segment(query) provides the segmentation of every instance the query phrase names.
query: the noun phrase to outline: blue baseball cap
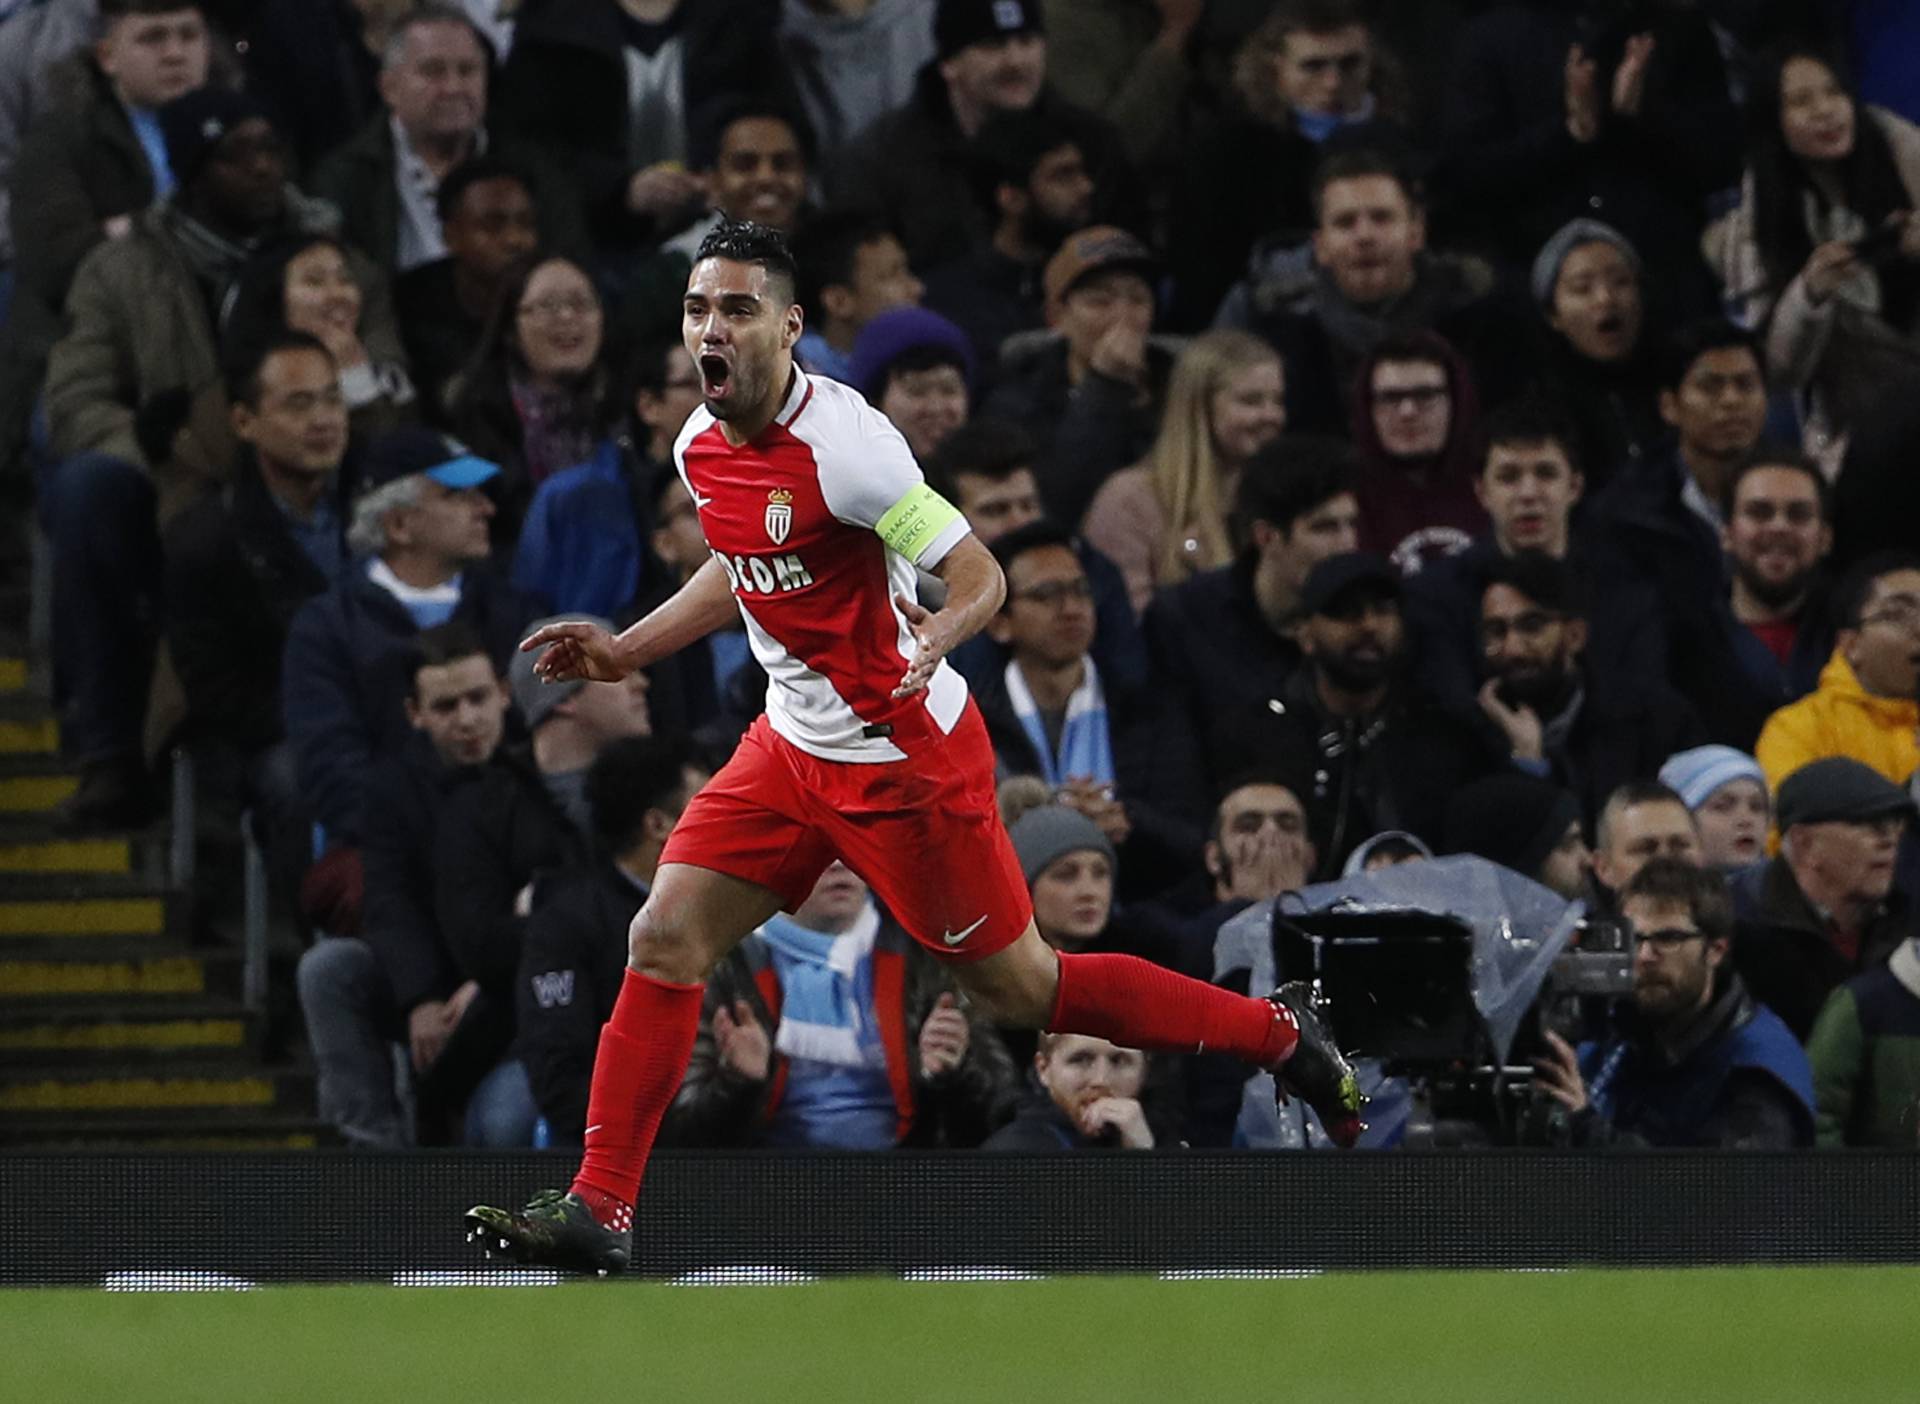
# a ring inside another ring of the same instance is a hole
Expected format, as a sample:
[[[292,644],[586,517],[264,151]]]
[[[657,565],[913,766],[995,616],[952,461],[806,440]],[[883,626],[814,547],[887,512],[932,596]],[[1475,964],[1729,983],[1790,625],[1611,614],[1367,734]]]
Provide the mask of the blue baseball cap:
[[[452,491],[476,487],[500,474],[500,465],[476,455],[456,439],[427,428],[410,426],[394,430],[372,442],[363,460],[362,491],[368,491],[415,474],[424,474]]]

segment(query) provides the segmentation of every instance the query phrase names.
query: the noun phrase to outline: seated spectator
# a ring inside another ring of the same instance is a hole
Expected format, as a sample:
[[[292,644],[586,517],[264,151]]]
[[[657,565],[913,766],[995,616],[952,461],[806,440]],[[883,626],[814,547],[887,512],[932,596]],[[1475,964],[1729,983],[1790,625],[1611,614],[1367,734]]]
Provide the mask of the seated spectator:
[[[1352,850],[1340,876],[1349,877],[1372,873],[1411,862],[1430,861],[1435,855],[1432,849],[1417,836],[1402,830],[1388,830],[1374,835]]]
[[[927,461],[945,438],[970,416],[973,372],[971,348],[960,329],[937,314],[917,307],[900,307],[869,320],[856,342],[851,363],[852,385],[899,430],[918,461]]]
[[[1833,757],[1815,761],[1790,774],[1776,792],[1776,813],[1781,832],[1779,855],[1736,876],[1731,888],[1742,927],[1737,953],[1738,966],[1757,996],[1776,1009],[1797,1037],[1806,1040],[1828,995],[1850,976],[1879,967],[1914,929],[1911,897],[1895,886],[1895,851],[1914,814],[1909,794],[1852,759]]]
[[[1672,858],[1696,867],[1704,863],[1699,826],[1684,800],[1669,786],[1659,781],[1642,779],[1623,784],[1608,796],[1594,824],[1593,868],[1598,910],[1617,912],[1619,897],[1640,869],[1655,858]]]
[[[1110,476],[1094,496],[1083,525],[1088,541],[1122,569],[1136,613],[1143,611],[1156,589],[1180,584],[1198,573],[1230,565],[1235,555],[1227,518],[1244,466],[1286,428],[1283,375],[1278,357],[1264,342],[1243,333],[1219,330],[1196,338],[1180,351],[1170,376],[1160,432],[1146,461]]]
[[[1141,212],[1140,199],[1118,135],[1109,123],[1047,92],[1048,49],[1040,0],[938,0],[934,22],[935,56],[918,74],[911,101],[877,120],[841,151],[828,175],[828,196],[833,207],[877,210],[899,234],[914,268],[933,268],[962,255],[988,238],[992,225],[972,194],[970,144],[989,118],[1002,111],[1037,111],[1069,126],[1100,192],[1099,217],[1128,222]]]
[[[52,544],[55,675],[63,748],[81,772],[81,788],[62,811],[62,822],[81,828],[139,820],[148,804],[140,740],[154,648],[150,625],[160,587],[156,489],[136,426],[137,413],[165,391],[196,393],[220,381],[212,309],[223,299],[251,244],[274,233],[315,227],[331,213],[290,189],[280,139],[252,98],[202,87],[168,103],[159,115],[175,192],[137,217],[129,233],[98,245],[80,264],[68,302],[68,332],[51,353],[45,395],[53,451],[64,459],[44,486],[40,505]]]
[[[234,283],[223,322],[225,342],[241,347],[256,344],[283,328],[315,337],[326,347],[338,368],[340,386],[358,435],[374,436],[414,418],[415,394],[391,306],[380,288],[362,281],[371,270],[332,236],[300,235],[263,244],[242,267]]]
[[[1661,767],[1657,778],[1676,792],[1693,815],[1699,833],[1702,865],[1730,875],[1764,859],[1772,807],[1763,772],[1752,756],[1722,745],[1706,745],[1675,753]]]
[[[516,645],[530,610],[486,566],[490,553],[486,527],[494,509],[479,489],[499,471],[495,465],[465,453],[432,431],[401,429],[372,445],[365,457],[361,490],[354,503],[347,541],[356,559],[331,590],[308,601],[292,619],[282,668],[282,711],[303,800],[324,830],[328,849],[353,850],[365,833],[367,795],[380,756],[397,754],[409,734],[404,708],[412,647],[420,632],[456,618],[469,623],[499,667]],[[350,923],[324,924],[337,934],[353,931]]]
[[[518,263],[503,276],[484,335],[446,389],[445,410],[449,429],[479,453],[501,464],[495,542],[505,548],[515,541],[532,492],[550,476],[592,457],[615,417],[600,296],[583,270],[569,258],[534,255]]]
[[[503,160],[481,156],[453,168],[438,184],[434,200],[446,256],[417,266],[395,280],[393,299],[401,334],[426,416],[436,421],[444,415],[443,396],[448,381],[459,371],[484,335],[487,319],[508,270],[535,251],[545,233],[530,177]]]
[[[1152,1151],[1157,1141],[1141,1101],[1148,1074],[1148,1055],[1138,1050],[1122,1048],[1098,1037],[1070,1034],[1041,1033],[1032,1066],[1040,1090],[1027,1096],[1012,1120],[989,1137],[980,1149],[999,1152],[1053,1152],[1094,1148]]]
[[[364,850],[365,936],[322,938],[302,956],[296,980],[317,1068],[319,1111],[351,1144],[398,1150],[414,1143],[418,1129],[434,1140],[440,1113],[465,1107],[474,1089],[505,1055],[512,1020],[481,996],[477,983],[459,979],[432,909],[433,838],[450,775],[493,762],[504,732],[508,692],[476,636],[464,623],[454,622],[424,631],[417,641],[406,711],[413,733],[398,755],[375,775]],[[402,1111],[392,1052],[394,1044],[406,1046],[420,1127],[410,1124]],[[476,1123],[485,1122],[489,1108],[476,1108]]]
[[[67,82],[72,73],[61,63],[99,37],[100,17],[97,0],[50,0],[36,4],[13,3],[0,10],[0,105],[0,319],[4,319],[7,290],[16,254],[11,231],[11,195],[18,154],[28,131],[68,99]],[[0,462],[14,445],[0,439]]]
[[[1115,908],[1117,858],[1114,847],[1098,824],[1076,809],[1054,801],[1026,811],[1008,830],[1034,902],[1034,920],[1042,938],[1057,950],[1137,955],[1176,970],[1189,969],[1192,960],[1165,931]],[[1008,1030],[1003,1033],[1019,1058],[1026,1055],[1022,1031]]]
[[[1558,1137],[1575,1146],[1701,1147],[1734,1150],[1782,1150],[1812,1146],[1814,1138],[1814,1086],[1806,1055],[1779,1016],[1746,988],[1729,955],[1735,941],[1734,915],[1720,875],[1676,860],[1659,859],[1645,866],[1625,889],[1621,911],[1634,933],[1633,1000],[1604,1037],[1575,1049],[1550,1030],[1546,1035],[1550,1052],[1535,1064],[1536,1084],[1565,1110]]]
[[[11,237],[12,259],[0,249],[0,268],[13,262],[17,284],[10,311],[0,306],[0,323],[9,327],[0,358],[0,461],[15,449],[45,374],[47,354],[63,332],[66,296],[82,259],[102,242],[128,236],[140,211],[171,194],[175,185],[157,115],[158,108],[207,82],[212,46],[202,8],[193,0],[106,0],[98,6],[98,35],[89,49],[77,32],[44,75],[50,102],[31,125],[16,128],[17,151],[0,155],[0,243]],[[15,23],[5,45],[34,43]],[[16,188],[25,198],[11,202],[5,193]]]
[[[832,156],[874,122],[911,101],[919,72],[934,57],[933,6],[914,0],[905,2],[859,5],[808,3],[781,6],[778,41],[784,65],[792,78],[823,155]]]
[[[319,340],[291,331],[259,346],[233,365],[228,387],[234,433],[243,446],[231,482],[177,515],[164,535],[165,635],[188,710],[181,736],[194,750],[203,804],[224,795],[235,817],[242,794],[252,798],[284,829],[299,799],[282,737],[281,662],[292,621],[306,601],[336,585],[348,569],[341,463],[348,443],[348,416],[334,360]]]
[[[1808,446],[1818,452],[1890,399],[1910,398],[1920,383],[1920,226],[1911,215],[1920,205],[1920,129],[1893,112],[1861,103],[1843,64],[1833,55],[1803,44],[1786,47],[1754,83],[1752,140],[1738,207],[1708,230],[1704,243],[1734,317],[1764,334],[1768,369],[1808,409]]]
[[[803,282],[798,295],[805,311],[806,327],[794,351],[806,371],[852,384],[854,347],[861,332],[877,316],[897,308],[918,306],[924,288],[912,271],[898,239],[877,218],[857,212],[825,215],[809,223],[796,254]]]
[[[682,1086],[668,1114],[666,1133],[683,1144],[887,1150],[898,1146],[969,1148],[977,1145],[1012,1112],[1014,1069],[994,1030],[961,1010],[944,971],[875,906],[863,881],[836,860],[794,913],[776,915],[726,957],[708,981],[703,1023]]]
[[[1149,795],[1162,810],[1204,824],[1212,795],[1247,767],[1251,754],[1228,722],[1252,700],[1274,711],[1302,656],[1295,636],[1303,584],[1318,562],[1356,549],[1358,514],[1350,449],[1336,440],[1282,438],[1257,455],[1243,472],[1235,503],[1236,532],[1246,543],[1234,565],[1201,574],[1156,598],[1143,617],[1154,693]]]
[[[1211,953],[1221,926],[1248,907],[1306,885],[1317,866],[1317,855],[1309,832],[1306,811],[1295,791],[1306,788],[1301,781],[1255,770],[1230,783],[1214,812],[1204,856],[1207,904],[1181,924],[1180,947],[1200,957],[1200,966],[1188,972],[1209,979],[1211,975]],[[1170,894],[1170,902],[1179,902],[1180,893]]]
[[[631,387],[624,401],[632,407],[629,424],[604,441],[590,460],[552,475],[536,490],[513,557],[515,586],[554,613],[586,613],[614,617],[630,615],[640,598],[658,593],[661,565],[649,550],[658,496],[677,481],[672,447],[689,414],[701,403],[698,372],[680,340],[644,345],[634,354]]]
[[[1920,1038],[1920,936],[1898,946],[1885,965],[1852,977],[1831,994],[1811,1032],[1807,1047],[1815,1083],[1816,1144],[1824,1148],[1863,1147],[1911,1151],[1920,1137],[1920,1079],[1914,1045]]]
[[[1594,818],[1605,799],[1622,783],[1653,774],[1668,755],[1700,740],[1698,720],[1685,700],[1655,677],[1626,677],[1592,666],[1585,657],[1588,608],[1567,565],[1539,552],[1525,552],[1490,564],[1482,576],[1479,618],[1484,682],[1477,697],[1488,742],[1515,767],[1574,792],[1584,819]]]
[[[529,918],[519,965],[515,1053],[523,1063],[551,1145],[580,1145],[586,1121],[588,1089],[601,1029],[609,1017],[628,964],[627,929],[652,884],[664,844],[682,810],[709,778],[682,743],[658,736],[624,738],[607,744],[588,771],[586,790],[594,843],[594,858],[542,890]]]
[[[1421,193],[1395,160],[1376,152],[1358,150],[1333,153],[1316,170],[1312,187],[1316,223],[1310,244],[1265,253],[1227,298],[1213,324],[1246,328],[1272,341],[1287,365],[1289,421],[1299,430],[1340,433],[1348,426],[1360,363],[1387,340],[1418,331],[1436,331],[1471,357],[1483,343],[1499,346],[1514,341],[1519,319],[1499,315],[1491,267],[1471,256],[1434,254],[1427,250],[1426,216]]]
[[[1210,325],[1228,288],[1244,271],[1260,240],[1291,247],[1308,238],[1316,222],[1309,196],[1313,173],[1325,154],[1367,142],[1394,145],[1399,106],[1368,13],[1352,0],[1290,0],[1276,5],[1235,54],[1227,112],[1193,142],[1179,175],[1170,234],[1170,260],[1176,275],[1175,325],[1183,329]]]
[[[1047,263],[1043,279],[1048,325],[1056,334],[1019,355],[1003,355],[1000,382],[984,406],[988,414],[1020,424],[1041,446],[1038,476],[1048,515],[1059,521],[1080,522],[1096,491],[1112,472],[1144,456],[1158,431],[1172,356],[1149,340],[1155,312],[1154,265],[1147,247],[1124,229],[1096,225],[1071,236]]]
[[[1387,556],[1406,575],[1416,575],[1428,561],[1462,552],[1487,528],[1488,520],[1478,494],[1480,431],[1477,398],[1469,368],[1445,340],[1429,332],[1386,341],[1361,360],[1355,371],[1351,425],[1357,453],[1362,548]]]
[[[1777,794],[1787,775],[1822,757],[1843,756],[1862,762],[1894,784],[1906,784],[1920,765],[1920,628],[1920,556],[1900,551],[1871,557],[1855,564],[1836,591],[1835,608],[1839,625],[1833,654],[1821,673],[1818,690],[1772,714],[1762,730],[1754,752]]]
[[[1584,900],[1591,894],[1592,855],[1584,836],[1578,802],[1572,791],[1523,772],[1487,776],[1466,785],[1447,801],[1443,824],[1444,852],[1477,855],[1531,879],[1569,901]]]
[[[977,193],[989,216],[991,235],[963,253],[926,273],[925,304],[960,325],[968,333],[985,382],[996,380],[1001,349],[1011,336],[1045,327],[1042,275],[1047,261],[1069,236],[1091,225],[1098,193],[1072,124],[1055,115],[1030,109],[997,113],[987,119],[972,143]]]

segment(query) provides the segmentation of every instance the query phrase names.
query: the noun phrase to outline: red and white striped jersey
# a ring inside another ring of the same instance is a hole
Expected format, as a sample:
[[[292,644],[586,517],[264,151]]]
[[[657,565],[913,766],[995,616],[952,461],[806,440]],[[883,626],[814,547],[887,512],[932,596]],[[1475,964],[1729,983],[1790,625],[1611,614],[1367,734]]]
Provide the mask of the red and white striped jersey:
[[[904,699],[891,697],[917,646],[893,596],[915,597],[916,568],[931,569],[969,532],[965,518],[932,493],[900,432],[853,389],[795,368],[790,392],[772,423],[753,440],[736,448],[704,405],[694,411],[674,445],[676,466],[695,503],[709,548],[725,570],[741,610],[753,652],[770,677],[766,711],[774,729],[801,750],[827,760],[873,763],[900,760],[916,751],[916,739],[951,733],[966,704],[966,684],[943,661],[924,691]]]

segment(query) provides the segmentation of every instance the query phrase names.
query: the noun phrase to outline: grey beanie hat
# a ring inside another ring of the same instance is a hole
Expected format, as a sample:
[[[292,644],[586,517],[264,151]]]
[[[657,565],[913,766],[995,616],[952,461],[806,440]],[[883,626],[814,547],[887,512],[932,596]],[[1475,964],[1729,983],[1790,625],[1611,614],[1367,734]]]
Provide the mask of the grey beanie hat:
[[[512,699],[529,732],[535,731],[554,709],[578,693],[586,684],[578,679],[562,682],[547,682],[535,675],[535,665],[544,650],[525,652],[516,650],[510,663],[509,682]],[[564,622],[581,622],[594,624],[615,633],[614,626],[605,618],[584,614],[570,614],[538,619],[526,629],[527,636],[548,624]]]
[[[1642,262],[1637,250],[1627,236],[1612,226],[1595,219],[1582,217],[1569,221],[1548,239],[1536,257],[1531,270],[1531,290],[1537,304],[1543,308],[1551,308],[1554,289],[1564,263],[1575,249],[1593,243],[1607,243],[1619,250],[1638,278],[1642,272]]]
[[[1041,872],[1058,859],[1072,852],[1095,851],[1104,854],[1111,865],[1117,863],[1114,847],[1101,829],[1081,813],[1060,804],[1046,804],[1028,811],[1008,830],[1024,876],[1030,887]]]

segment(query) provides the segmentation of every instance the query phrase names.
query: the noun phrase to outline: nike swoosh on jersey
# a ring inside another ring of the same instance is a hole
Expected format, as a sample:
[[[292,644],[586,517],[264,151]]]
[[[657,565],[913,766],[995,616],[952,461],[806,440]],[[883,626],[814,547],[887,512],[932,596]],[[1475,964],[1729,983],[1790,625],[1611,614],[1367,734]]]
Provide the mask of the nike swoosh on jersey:
[[[942,939],[947,946],[952,947],[960,944],[984,923],[987,917],[984,915],[958,933],[949,931],[943,932]]]
[[[697,510],[702,510],[711,505],[713,499],[709,497],[703,497],[695,493],[692,497],[693,504]]]

